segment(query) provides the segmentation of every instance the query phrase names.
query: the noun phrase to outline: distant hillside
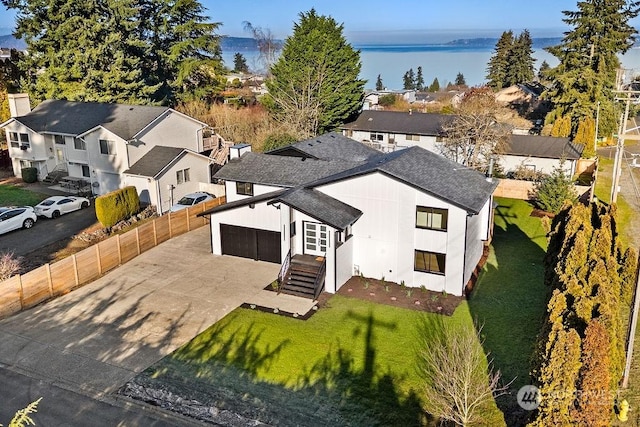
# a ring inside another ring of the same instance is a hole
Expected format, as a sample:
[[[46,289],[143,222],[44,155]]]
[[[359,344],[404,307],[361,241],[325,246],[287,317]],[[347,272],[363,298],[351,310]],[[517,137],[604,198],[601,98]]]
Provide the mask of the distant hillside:
[[[472,38],[470,39],[457,39],[444,44],[448,46],[460,46],[482,48],[494,48],[499,38]],[[560,37],[552,37],[548,38],[532,38],[532,47],[536,49],[557,45],[561,42],[562,38]]]
[[[0,35],[0,48],[5,48],[22,50],[26,50],[26,43],[22,40],[17,39],[11,35]]]

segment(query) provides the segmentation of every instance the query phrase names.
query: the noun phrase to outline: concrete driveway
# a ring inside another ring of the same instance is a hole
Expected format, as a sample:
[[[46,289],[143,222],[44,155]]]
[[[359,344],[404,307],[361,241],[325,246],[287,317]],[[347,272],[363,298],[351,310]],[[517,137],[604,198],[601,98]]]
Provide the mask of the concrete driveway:
[[[209,227],[202,228],[172,239],[145,253],[94,282],[65,296],[4,320],[0,324],[0,367],[98,398],[116,390],[135,375],[188,341],[244,302],[249,301],[277,276],[279,265],[232,257],[213,256],[210,252]]]

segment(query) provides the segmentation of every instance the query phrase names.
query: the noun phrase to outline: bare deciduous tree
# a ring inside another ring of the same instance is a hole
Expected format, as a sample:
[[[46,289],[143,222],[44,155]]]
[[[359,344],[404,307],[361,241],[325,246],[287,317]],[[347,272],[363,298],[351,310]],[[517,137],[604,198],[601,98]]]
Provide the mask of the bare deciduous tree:
[[[499,104],[490,88],[473,88],[465,94],[452,118],[442,123],[442,130],[445,138],[439,147],[441,154],[450,159],[468,167],[479,170],[486,170],[490,158],[503,152],[511,131],[510,126],[499,123],[499,118],[508,114],[505,107]]]
[[[258,58],[266,73],[269,73],[271,67],[275,62],[279,52],[282,48],[282,42],[276,39],[270,29],[253,26],[250,22],[244,20],[243,24],[244,30],[251,33],[258,46],[259,54],[259,58]]]
[[[499,371],[493,371],[491,360],[487,361],[481,344],[480,333],[468,325],[449,322],[435,321],[424,325],[423,330],[424,341],[420,356],[419,370],[425,380],[425,408],[430,414],[459,425],[466,426],[478,420],[477,410],[493,398],[505,394],[510,384],[500,385],[501,376]]]
[[[6,280],[17,273],[20,269],[20,263],[19,258],[15,257],[13,253],[2,253],[0,256],[0,281]]]

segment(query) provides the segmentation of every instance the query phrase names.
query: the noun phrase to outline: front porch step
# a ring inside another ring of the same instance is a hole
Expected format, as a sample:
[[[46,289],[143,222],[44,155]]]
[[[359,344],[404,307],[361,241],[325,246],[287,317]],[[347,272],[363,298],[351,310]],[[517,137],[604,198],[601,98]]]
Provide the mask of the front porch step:
[[[315,282],[321,268],[323,259],[320,262],[317,257],[306,255],[295,255],[291,260],[290,266],[282,282],[282,287],[280,291],[284,293],[313,299],[316,295]],[[324,284],[324,280],[322,280],[321,288]]]

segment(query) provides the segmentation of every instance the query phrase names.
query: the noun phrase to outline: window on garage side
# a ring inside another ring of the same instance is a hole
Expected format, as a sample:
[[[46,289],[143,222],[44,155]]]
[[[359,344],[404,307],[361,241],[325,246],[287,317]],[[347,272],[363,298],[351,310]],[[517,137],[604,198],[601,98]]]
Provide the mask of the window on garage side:
[[[187,168],[182,170],[178,170],[176,173],[176,178],[177,184],[181,184],[190,181],[190,170],[191,169]]]
[[[115,153],[115,145],[114,141],[101,139],[99,141],[100,149],[100,153],[106,155],[114,155]]]
[[[448,213],[447,209],[418,206],[416,212],[416,227],[419,228],[429,229],[443,231],[447,231]]]
[[[444,254],[434,252],[415,250],[414,263],[414,269],[415,271],[439,274],[445,274],[445,267],[446,255]]]
[[[245,182],[236,182],[236,191],[238,195],[244,195],[253,196],[253,183]]]

